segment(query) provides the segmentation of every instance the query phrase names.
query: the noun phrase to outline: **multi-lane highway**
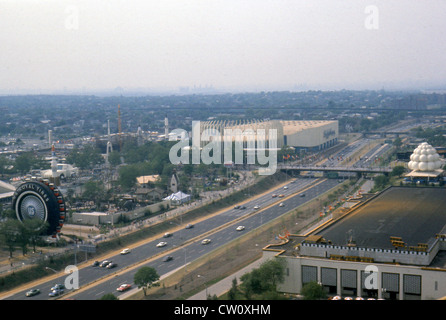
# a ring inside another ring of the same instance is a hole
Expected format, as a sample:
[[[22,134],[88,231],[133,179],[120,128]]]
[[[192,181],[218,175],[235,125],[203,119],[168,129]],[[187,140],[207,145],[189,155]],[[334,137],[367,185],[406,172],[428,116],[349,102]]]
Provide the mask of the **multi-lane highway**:
[[[280,216],[290,210],[307,202],[337,185],[339,180],[296,179],[291,181],[284,187],[268,193],[242,204],[246,209],[233,208],[214,216],[196,223],[193,228],[187,229],[183,226],[178,227],[173,224],[178,230],[172,233],[171,237],[165,238],[161,235],[156,239],[132,249],[130,253],[125,255],[118,255],[106,257],[118,265],[111,269],[89,266],[79,269],[79,282],[80,290],[76,292],[65,291],[65,294],[70,293],[71,298],[83,300],[97,300],[107,293],[120,294],[116,289],[123,283],[129,283],[133,285],[133,276],[141,266],[150,266],[155,268],[160,276],[164,275],[239,237],[248,232]],[[64,283],[67,275],[63,275],[39,286],[40,294],[25,299],[51,299],[48,295],[52,286],[56,283]],[[28,289],[9,296],[5,299],[24,299]],[[160,241],[168,242],[164,247],[156,247]],[[205,245],[201,243],[205,237],[212,241]],[[236,230],[238,225],[242,225],[246,228],[242,231]],[[168,255],[173,258],[168,261],[162,261]],[[281,201],[285,206],[279,207]],[[273,197],[274,192],[278,197]],[[254,209],[257,205],[259,209]]]
[[[120,294],[116,289],[123,283],[133,284],[133,276],[141,266],[150,266],[155,268],[160,276],[162,276],[183,266],[219,247],[224,245],[250,231],[313,199],[337,185],[339,181],[335,179],[320,179],[300,178],[288,182],[285,187],[270,192],[258,197],[250,199],[242,204],[240,208],[233,208],[203,220],[194,224],[194,228],[188,228],[184,225],[180,225],[178,220],[172,221],[172,229],[177,230],[169,237],[165,238],[161,234],[157,239],[151,240],[144,244],[133,248],[129,254],[109,256],[106,258],[115,263],[116,267],[111,269],[89,266],[79,269],[79,282],[80,290],[74,292],[66,289],[71,298],[86,300],[97,300],[107,293]],[[48,296],[51,287],[56,283],[64,283],[67,275],[63,274],[57,278],[38,286],[41,293],[27,299],[55,299]],[[372,147],[356,164],[360,166],[371,165],[372,160],[387,150],[388,145]],[[352,144],[333,157],[332,161],[351,156],[358,150],[368,145],[365,139]],[[9,296],[5,299],[25,299],[25,294],[28,289]],[[207,244],[202,244],[202,240],[206,238],[212,240]],[[162,241],[167,242],[165,246],[160,247],[156,245]],[[241,225],[245,227],[241,232],[235,229]],[[165,261],[165,256],[171,256],[170,261]],[[282,202],[283,206],[278,205]]]

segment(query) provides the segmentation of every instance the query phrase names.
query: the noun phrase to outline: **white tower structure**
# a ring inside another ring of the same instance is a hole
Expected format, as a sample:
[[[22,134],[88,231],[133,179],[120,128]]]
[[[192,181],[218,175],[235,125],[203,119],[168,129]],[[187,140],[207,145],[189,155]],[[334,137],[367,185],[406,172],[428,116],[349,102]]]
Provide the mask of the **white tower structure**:
[[[53,145],[52,140],[52,130],[48,130],[48,136],[49,146],[52,146]]]
[[[51,164],[52,178],[56,178],[57,176],[57,159],[55,151],[55,147],[53,143],[52,148]]]
[[[49,180],[59,187],[60,184],[60,178],[58,174],[57,173],[57,159],[54,143],[51,148],[52,152],[51,159],[51,176]]]
[[[167,115],[166,115],[164,120],[165,128],[165,140],[169,140],[169,128]]]
[[[105,158],[107,167],[109,164],[109,160],[108,162],[109,156],[109,152],[110,154],[113,150],[113,147],[111,142],[110,129],[110,123],[108,119],[108,138],[106,148],[106,156]]]

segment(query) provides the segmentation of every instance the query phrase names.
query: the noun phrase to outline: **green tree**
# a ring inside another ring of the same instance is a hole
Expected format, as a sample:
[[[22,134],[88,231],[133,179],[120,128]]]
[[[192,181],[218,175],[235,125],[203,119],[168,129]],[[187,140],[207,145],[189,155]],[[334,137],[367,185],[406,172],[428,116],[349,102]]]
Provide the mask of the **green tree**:
[[[304,300],[318,300],[325,299],[327,294],[323,291],[323,287],[319,284],[317,282],[313,281],[308,283],[304,285],[301,291],[302,296],[303,294]]]
[[[9,252],[10,259],[13,257],[13,253],[16,248],[20,246],[19,239],[21,232],[21,222],[17,220],[8,220],[0,224],[0,242],[2,246],[6,247]]]
[[[119,300],[114,294],[110,293],[104,295],[98,300]]]
[[[35,162],[34,155],[29,152],[25,152],[27,153],[23,153],[18,156],[17,157],[15,161],[15,168],[18,172],[23,173],[29,172],[33,166],[34,162]]]
[[[49,223],[47,222],[43,222],[39,220],[35,219],[28,219],[23,221],[22,229],[23,231],[26,235],[28,241],[33,247],[33,252],[36,252],[36,245],[42,233],[46,231],[49,227]]]
[[[231,300],[236,300],[237,295],[239,291],[238,292],[237,280],[235,277],[232,281],[232,285],[228,293],[228,299]]]
[[[99,149],[92,145],[88,145],[81,149],[77,148],[73,149],[67,157],[67,161],[73,164],[81,169],[87,169],[92,168],[96,165],[100,164],[104,162],[104,160]]]
[[[129,165],[119,168],[119,184],[125,189],[129,189],[134,186],[136,182],[136,178],[140,175],[138,171],[135,166],[136,165]]]
[[[109,161],[111,165],[115,166],[119,166],[117,165],[121,164],[121,155],[118,151],[114,151],[110,153],[109,152],[109,156],[108,161]]]
[[[255,268],[249,273],[244,274],[240,279],[242,283],[241,287],[244,294],[247,299],[251,299],[254,294],[260,295],[265,294],[268,292],[273,292],[277,291],[277,285],[284,281],[285,269],[286,261],[281,258],[276,258],[267,261],[261,264],[259,268]]]
[[[396,148],[398,150],[402,145],[402,141],[400,137],[397,137],[393,142],[393,144]]]
[[[159,284],[155,283],[155,282],[159,280],[159,276],[156,271],[153,267],[142,267],[135,273],[134,278],[134,283],[139,287],[137,288],[142,288],[144,293],[145,297],[147,293],[147,290],[153,286],[159,286]]]
[[[405,171],[405,167],[403,166],[396,166],[391,170],[393,171],[389,174],[392,176],[396,176],[400,177]]]
[[[10,161],[4,156],[0,156],[0,174],[4,174],[8,172],[9,170],[7,169],[10,164]]]
[[[374,187],[375,189],[380,190],[384,189],[389,183],[389,177],[385,175],[378,175],[380,176],[376,176],[374,179],[375,186]]]
[[[102,183],[96,181],[92,181],[90,180],[84,184],[83,189],[82,197],[87,200],[93,201],[97,202],[104,197],[104,187]]]

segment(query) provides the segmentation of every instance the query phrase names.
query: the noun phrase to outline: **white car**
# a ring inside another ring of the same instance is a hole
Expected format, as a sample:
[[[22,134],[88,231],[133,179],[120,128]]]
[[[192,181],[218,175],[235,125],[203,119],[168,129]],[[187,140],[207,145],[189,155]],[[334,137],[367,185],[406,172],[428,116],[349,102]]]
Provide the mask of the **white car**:
[[[160,242],[155,246],[159,247],[163,247],[167,245],[167,242]]]
[[[243,226],[239,226],[235,229],[238,231],[242,231],[246,228]]]
[[[124,249],[119,253],[122,255],[124,255],[129,253],[132,251],[128,248]]]
[[[61,178],[59,179],[70,178],[78,175],[79,169],[69,164],[62,163],[58,163],[57,166],[57,175]],[[52,169],[47,170],[40,171],[43,178],[48,178],[52,177]]]
[[[254,206],[255,211],[256,210],[260,209],[260,206],[256,205],[257,206]]]
[[[284,203],[283,202],[279,204],[279,207],[284,207]]]
[[[204,239],[204,241],[203,239],[201,243],[204,245],[208,244],[212,241],[209,239]]]

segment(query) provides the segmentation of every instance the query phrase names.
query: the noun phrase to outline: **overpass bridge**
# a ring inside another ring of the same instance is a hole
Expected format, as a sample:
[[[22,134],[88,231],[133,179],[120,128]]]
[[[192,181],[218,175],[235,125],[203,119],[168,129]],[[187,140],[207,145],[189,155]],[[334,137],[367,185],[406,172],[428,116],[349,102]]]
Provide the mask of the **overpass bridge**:
[[[375,173],[388,174],[392,171],[392,167],[365,167],[343,166],[332,167],[330,166],[310,166],[294,165],[278,164],[277,169],[282,170],[289,170],[308,171],[331,172],[350,172],[359,174],[368,173]]]
[[[369,131],[367,132],[362,132],[363,137],[366,137],[372,135],[378,135],[382,138],[384,138],[390,135],[391,136],[399,137],[400,135],[404,135],[409,134],[409,131]]]

